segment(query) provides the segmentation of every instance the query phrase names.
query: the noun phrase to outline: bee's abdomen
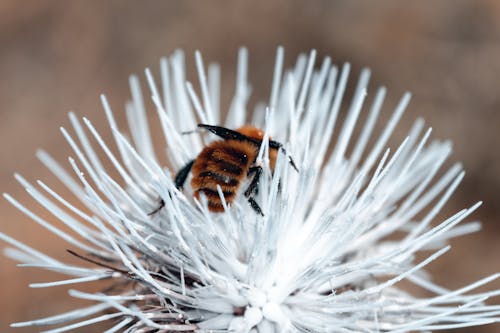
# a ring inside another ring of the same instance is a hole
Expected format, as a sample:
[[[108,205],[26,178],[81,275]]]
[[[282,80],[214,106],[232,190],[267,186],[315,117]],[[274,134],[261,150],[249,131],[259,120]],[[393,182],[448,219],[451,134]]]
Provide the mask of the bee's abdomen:
[[[250,165],[253,161],[253,148],[245,145],[236,145],[226,141],[217,141],[204,148],[194,163],[192,171],[193,175],[191,183],[195,197],[199,199],[200,193],[204,194],[208,201],[208,206],[211,211],[221,212],[223,209],[221,199],[217,190],[217,185],[221,186],[226,202],[231,203],[234,199],[242,181],[246,177]]]

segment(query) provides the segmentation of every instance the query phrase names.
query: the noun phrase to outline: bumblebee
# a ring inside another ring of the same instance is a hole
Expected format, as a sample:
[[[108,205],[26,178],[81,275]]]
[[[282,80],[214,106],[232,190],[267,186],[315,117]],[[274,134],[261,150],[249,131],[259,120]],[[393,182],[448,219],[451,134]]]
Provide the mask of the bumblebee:
[[[222,127],[203,124],[198,124],[198,128],[204,129],[222,138],[207,145],[196,158],[186,164],[177,174],[175,178],[175,186],[181,191],[188,176],[192,172],[191,185],[195,198],[199,199],[202,193],[207,198],[209,210],[213,212],[223,212],[224,208],[217,189],[219,185],[228,204],[234,201],[241,185],[245,179],[251,178],[250,184],[243,193],[251,206],[258,214],[263,215],[262,210],[254,198],[257,192],[259,181],[263,171],[261,166],[255,164],[260,147],[264,138],[264,130],[251,126],[244,126],[235,130]],[[278,150],[286,153],[282,143],[269,139],[269,149],[270,169],[274,171]],[[289,161],[294,170],[298,170],[293,160],[289,157]],[[161,206],[149,215],[154,214],[165,205],[162,199]]]

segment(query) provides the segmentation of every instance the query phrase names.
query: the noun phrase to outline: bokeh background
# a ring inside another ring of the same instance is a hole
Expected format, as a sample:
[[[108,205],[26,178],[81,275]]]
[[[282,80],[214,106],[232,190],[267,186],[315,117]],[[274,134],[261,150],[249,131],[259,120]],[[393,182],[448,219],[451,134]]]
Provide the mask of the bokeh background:
[[[372,90],[382,83],[389,89],[384,118],[406,90],[413,91],[413,100],[392,142],[394,147],[419,115],[434,127],[433,138],[450,138],[455,145],[452,161],[463,161],[467,173],[463,183],[440,217],[445,217],[479,200],[486,202],[473,217],[484,222],[482,232],[453,241],[453,251],[430,266],[436,281],[455,288],[500,270],[500,96],[500,2],[483,0],[411,1],[185,1],[104,1],[0,0],[0,189],[31,205],[42,216],[52,219],[34,204],[12,176],[16,170],[31,180],[41,179],[57,186],[58,182],[44,169],[34,156],[35,150],[42,147],[63,163],[70,152],[57,127],[70,124],[65,113],[72,110],[93,120],[101,130],[105,128],[103,113],[99,103],[99,93],[106,93],[115,112],[123,125],[122,108],[129,95],[127,79],[130,73],[142,74],[145,66],[157,71],[159,58],[180,47],[186,51],[191,76],[194,71],[193,50],[201,49],[206,63],[216,61],[222,64],[222,96],[226,107],[233,91],[237,50],[243,44],[250,50],[250,77],[256,98],[267,100],[276,46],[285,45],[287,63],[292,65],[297,54],[315,47],[320,56],[331,55],[336,63],[350,61],[353,66],[351,86],[363,65],[373,69]],[[35,332],[35,329],[10,329],[8,323],[47,315],[73,308],[75,304],[66,294],[66,288],[38,290],[26,287],[29,283],[59,279],[58,275],[15,267],[15,263],[2,257],[0,261],[0,332]],[[10,206],[5,200],[0,200],[0,227],[2,231],[62,259],[67,259],[66,245]],[[499,324],[486,327],[462,329],[458,332],[500,332]],[[500,288],[500,282],[495,282],[489,287]],[[96,330],[84,329],[78,332],[100,332]]]

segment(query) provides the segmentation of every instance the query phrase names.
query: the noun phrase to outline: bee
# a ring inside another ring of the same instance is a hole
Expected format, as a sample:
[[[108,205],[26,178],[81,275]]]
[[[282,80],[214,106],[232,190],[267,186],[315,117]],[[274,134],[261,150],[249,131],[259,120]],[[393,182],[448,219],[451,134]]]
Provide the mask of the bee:
[[[223,127],[204,124],[198,124],[198,128],[204,129],[222,138],[207,145],[196,158],[187,163],[177,174],[175,178],[175,185],[177,189],[182,190],[188,176],[192,173],[191,187],[195,198],[199,200],[201,193],[207,198],[209,210],[213,212],[223,212],[224,208],[216,186],[220,186],[226,202],[230,204],[234,201],[242,183],[247,177],[252,179],[243,193],[252,208],[259,214],[263,216],[262,210],[253,197],[257,194],[260,177],[263,171],[262,167],[256,164],[258,153],[264,137],[264,131],[258,128],[249,125],[233,130]],[[269,149],[270,169],[274,171],[278,150],[286,152],[282,144],[269,138]],[[289,162],[294,169],[298,171],[293,159],[289,156]],[[162,199],[160,206],[151,215],[160,210],[165,205]]]

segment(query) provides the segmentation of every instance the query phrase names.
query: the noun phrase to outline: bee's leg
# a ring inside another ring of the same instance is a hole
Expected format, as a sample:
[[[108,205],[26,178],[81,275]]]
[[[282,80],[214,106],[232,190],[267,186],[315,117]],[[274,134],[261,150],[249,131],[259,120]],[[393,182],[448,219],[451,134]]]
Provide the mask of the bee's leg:
[[[177,174],[175,178],[175,185],[177,189],[181,190],[194,163],[194,160],[192,160],[186,164]],[[147,214],[149,216],[153,215],[160,211],[165,205],[165,202],[161,197],[159,206],[153,211]]]
[[[187,178],[191,170],[194,163],[194,159],[189,162],[176,174],[175,179],[175,185],[177,189],[182,190],[182,189]]]
[[[251,206],[256,212],[262,216],[264,216],[264,215],[260,207],[255,200],[251,197],[249,197],[248,200]]]
[[[258,166],[255,166],[250,168],[247,174],[249,177],[251,174],[255,174],[250,184],[244,193],[245,197],[250,197],[251,195],[256,194],[258,190],[258,186],[262,172],[262,167]]]
[[[149,216],[153,215],[160,211],[165,205],[165,201],[164,200],[160,198],[160,203],[158,207],[153,211],[147,214]]]
[[[254,176],[250,184],[244,193],[253,209],[259,214],[263,216],[265,216],[264,215],[261,209],[252,196],[256,194],[258,190],[258,186],[262,172],[262,167],[258,166],[254,166],[249,169],[248,174],[249,175],[254,174]]]

